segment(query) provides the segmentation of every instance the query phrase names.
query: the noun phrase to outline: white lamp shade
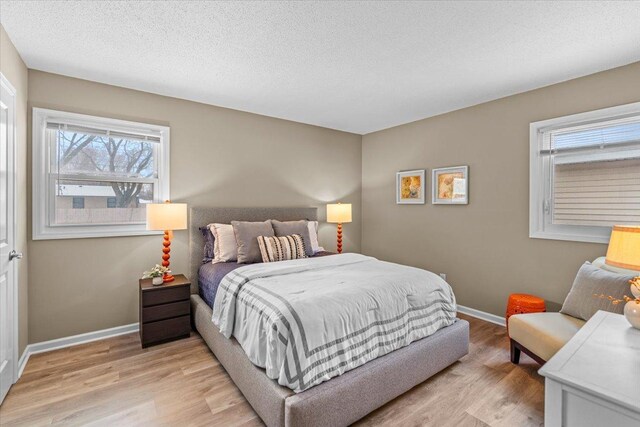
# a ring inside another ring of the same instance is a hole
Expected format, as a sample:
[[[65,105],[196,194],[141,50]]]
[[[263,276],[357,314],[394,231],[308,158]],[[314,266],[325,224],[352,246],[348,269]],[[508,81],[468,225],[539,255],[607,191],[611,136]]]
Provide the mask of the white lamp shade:
[[[187,204],[183,203],[160,203],[156,204],[146,204],[146,230],[181,230],[187,228]]]
[[[352,204],[345,204],[340,203],[336,204],[327,204],[327,222],[332,223],[348,223],[352,222]]]
[[[615,225],[612,230],[605,263],[616,267],[633,270],[640,270],[640,227],[636,226],[627,226]]]

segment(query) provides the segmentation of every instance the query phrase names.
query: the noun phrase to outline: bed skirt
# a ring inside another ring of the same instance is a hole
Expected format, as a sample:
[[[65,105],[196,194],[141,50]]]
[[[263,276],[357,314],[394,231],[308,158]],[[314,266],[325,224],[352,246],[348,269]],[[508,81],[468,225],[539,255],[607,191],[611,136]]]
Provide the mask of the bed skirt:
[[[430,336],[374,360],[298,394],[268,378],[262,369],[252,364],[236,340],[223,337],[212,322],[212,310],[199,295],[191,294],[191,301],[194,326],[250,404],[268,427],[325,426],[347,426],[429,378],[467,354],[469,345],[469,324],[462,319]]]

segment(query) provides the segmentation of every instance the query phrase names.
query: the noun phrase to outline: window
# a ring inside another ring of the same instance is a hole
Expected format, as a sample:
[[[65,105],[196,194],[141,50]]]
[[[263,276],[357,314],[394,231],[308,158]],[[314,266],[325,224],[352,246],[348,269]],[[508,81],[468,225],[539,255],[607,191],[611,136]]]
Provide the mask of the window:
[[[640,225],[640,102],[616,107],[539,122],[531,123],[530,146],[530,237],[563,240],[608,243],[612,225]]]
[[[34,108],[33,115],[33,234],[34,240],[45,239],[156,234],[145,229],[146,204],[169,199],[169,128],[161,126]]]
[[[72,208],[75,209],[84,209],[84,197],[73,197],[72,200]]]

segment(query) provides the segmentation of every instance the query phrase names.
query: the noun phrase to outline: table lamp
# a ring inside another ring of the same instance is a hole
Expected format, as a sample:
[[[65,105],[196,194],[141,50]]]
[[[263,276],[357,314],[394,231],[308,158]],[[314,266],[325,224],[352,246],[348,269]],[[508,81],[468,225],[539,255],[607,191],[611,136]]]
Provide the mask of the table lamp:
[[[605,263],[611,266],[632,270],[640,270],[640,226],[629,226],[615,225],[613,227],[606,256]]]
[[[346,204],[339,203],[335,204],[327,204],[327,222],[332,223],[337,223],[337,252],[342,254],[342,224],[352,222],[352,213],[351,204]]]
[[[162,266],[169,268],[170,262],[170,250],[171,240],[174,230],[181,230],[187,228],[187,204],[183,203],[172,203],[168,200],[164,203],[146,204],[146,229],[164,231]],[[172,282],[174,278],[169,270],[163,277],[163,282]]]
[[[615,267],[630,270],[640,271],[640,226],[631,226],[615,225],[613,227],[605,260],[605,264]],[[640,297],[640,290],[633,285],[630,290],[636,298]]]

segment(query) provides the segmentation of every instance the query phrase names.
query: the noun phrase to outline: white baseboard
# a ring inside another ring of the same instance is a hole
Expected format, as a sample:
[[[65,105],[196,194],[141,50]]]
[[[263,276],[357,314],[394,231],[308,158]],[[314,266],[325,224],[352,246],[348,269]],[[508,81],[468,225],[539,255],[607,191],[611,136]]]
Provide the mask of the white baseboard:
[[[501,326],[506,327],[506,323],[505,318],[500,316],[489,313],[468,307],[460,305],[457,306],[459,312],[470,316],[496,324]]]
[[[86,333],[27,345],[22,355],[19,360],[18,379],[21,376],[30,356],[34,354],[40,353],[73,346],[99,340],[139,331],[139,323],[130,324]]]
[[[18,362],[18,371],[17,378],[16,380],[20,378],[28,361],[30,355],[28,345],[27,346],[23,352]]]

